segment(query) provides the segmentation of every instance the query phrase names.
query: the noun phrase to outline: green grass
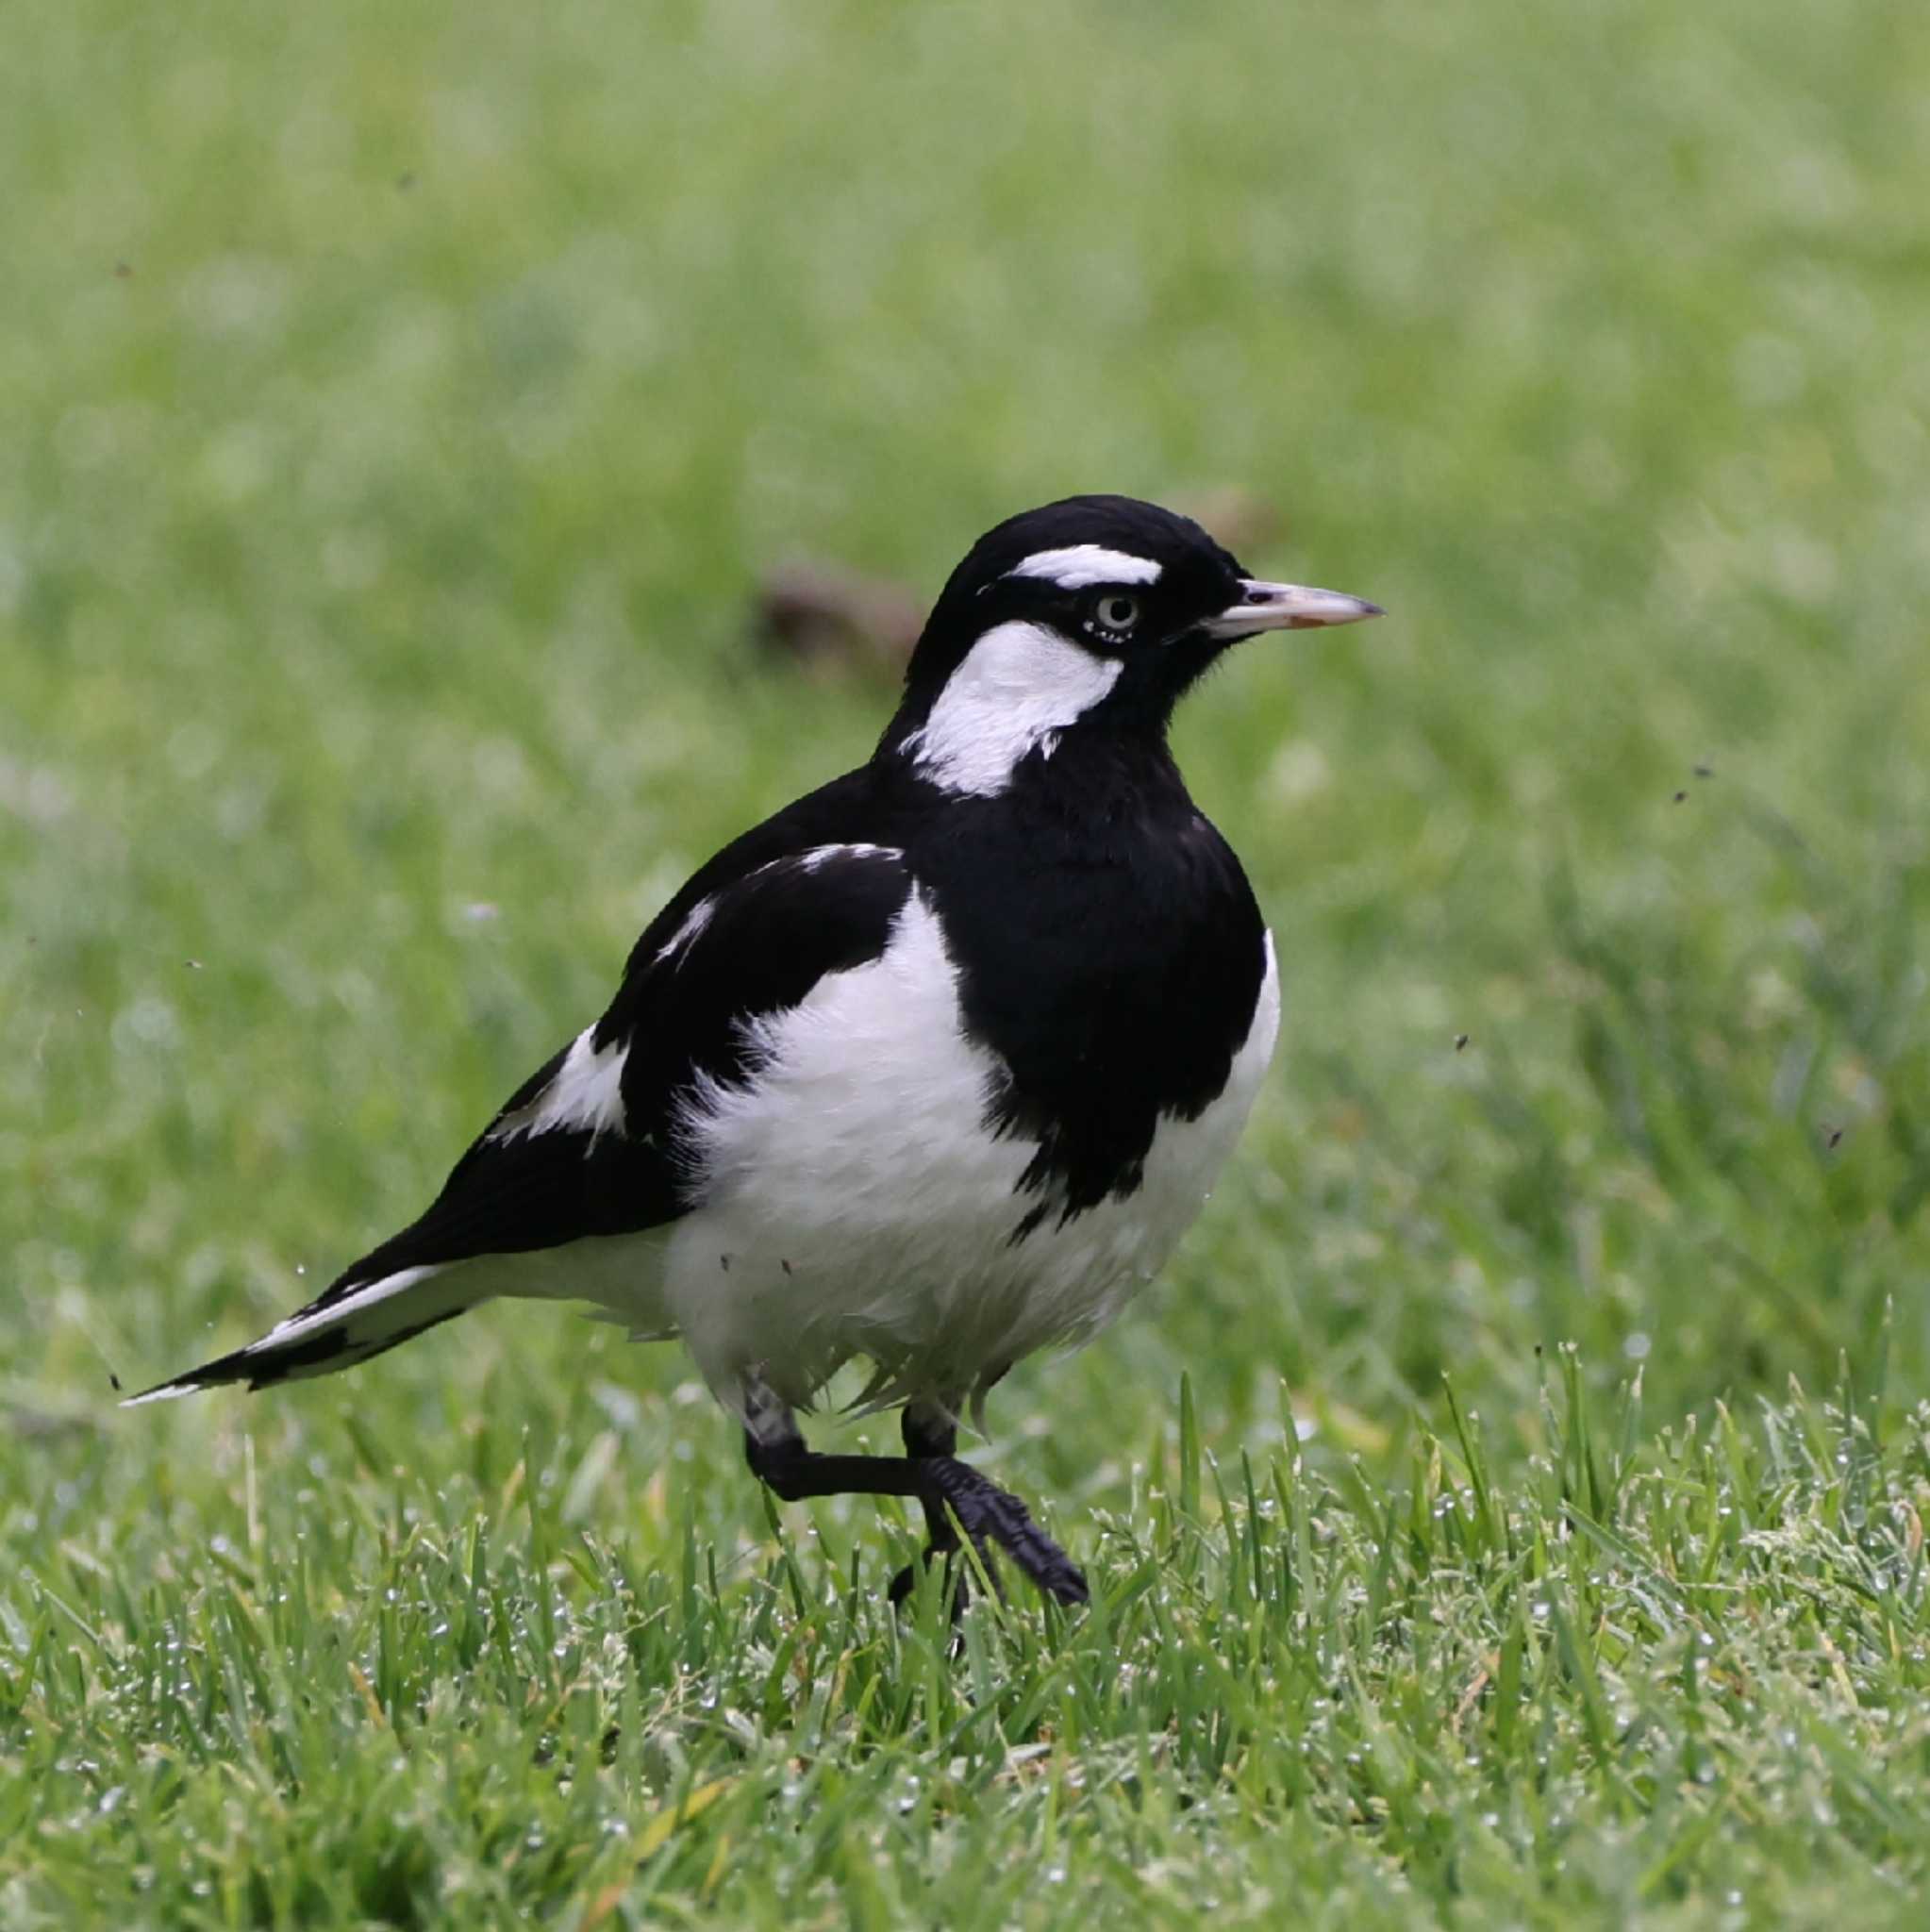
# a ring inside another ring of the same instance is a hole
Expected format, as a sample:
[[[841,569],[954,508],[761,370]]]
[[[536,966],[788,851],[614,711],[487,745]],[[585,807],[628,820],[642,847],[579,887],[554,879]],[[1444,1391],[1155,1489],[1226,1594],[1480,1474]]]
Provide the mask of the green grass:
[[[1930,15],[1900,4],[1406,8],[712,6],[170,8],[25,0],[0,78],[0,1924],[14,1925],[489,1924],[1916,1924],[1929,1877],[1930,1077],[1930,361],[1923,355]],[[889,1506],[768,1509],[685,1362],[546,1309],[493,1308],[343,1381],[122,1414],[110,1394],[243,1339],[417,1207],[491,1106],[601,1004],[639,924],[721,839],[868,749],[891,693],[865,674],[809,680],[745,641],[750,587],[783,554],[826,554],[930,588],[987,523],[1071,488],[1192,499],[1231,485],[1280,508],[1250,565],[1373,595],[1395,614],[1368,630],[1252,647],[1190,701],[1177,737],[1194,789],[1245,857],[1282,942],[1289,1032],[1237,1168],[1161,1286],[1103,1342],[1002,1386],[980,1459],[1040,1502],[1096,1583],[1090,1613],[979,1608],[952,1661],[935,1588],[899,1623],[876,1593],[916,1538]]]

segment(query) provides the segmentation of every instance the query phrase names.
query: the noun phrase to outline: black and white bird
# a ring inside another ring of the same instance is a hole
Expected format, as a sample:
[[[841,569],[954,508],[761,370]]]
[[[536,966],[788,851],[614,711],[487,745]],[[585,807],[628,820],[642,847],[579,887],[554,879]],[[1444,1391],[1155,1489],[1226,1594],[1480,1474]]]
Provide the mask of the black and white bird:
[[[958,1420],[1023,1357],[1093,1336],[1156,1274],[1202,1207],[1245,1121],[1274,1046],[1280,1003],[1273,944],[1240,861],[1191,800],[1166,743],[1174,704],[1229,645],[1262,631],[1345,624],[1380,613],[1354,596],[1253,578],[1193,521],[1132,498],[1075,496],[1008,519],[980,539],[948,579],[909,662],[903,699],[871,758],[740,836],[695,874],[643,931],[609,1008],[519,1088],[457,1164],[432,1206],[258,1341],[132,1399],[142,1403],[236,1381],[256,1388],[352,1367],[497,1296],[589,1300],[645,1339],[681,1338],[716,1397],[742,1426],[750,1469],[782,1499],[865,1492],[918,1499],[935,1553],[995,1543],[1050,1595],[1083,1602],[1085,1577],[1015,1498],[956,1457]],[[795,1420],[844,1364],[861,1357],[873,1371],[863,1400],[902,1408],[903,1457],[813,1453]]]

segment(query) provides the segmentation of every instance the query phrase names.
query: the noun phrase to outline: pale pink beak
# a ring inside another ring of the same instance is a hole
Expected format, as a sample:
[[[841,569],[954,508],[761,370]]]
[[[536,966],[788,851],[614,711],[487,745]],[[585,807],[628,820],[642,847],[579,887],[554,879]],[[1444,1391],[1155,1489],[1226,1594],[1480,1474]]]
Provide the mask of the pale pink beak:
[[[1242,580],[1243,599],[1197,626],[1210,637],[1232,640],[1267,630],[1321,627],[1353,623],[1386,614],[1380,607],[1356,597],[1336,591],[1279,582]]]

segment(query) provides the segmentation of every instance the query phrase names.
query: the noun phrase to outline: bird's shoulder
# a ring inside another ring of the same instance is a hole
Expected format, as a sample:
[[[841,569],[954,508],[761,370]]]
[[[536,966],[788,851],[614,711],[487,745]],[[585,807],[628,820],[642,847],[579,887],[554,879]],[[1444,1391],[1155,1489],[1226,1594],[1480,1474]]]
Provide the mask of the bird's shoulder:
[[[831,782],[734,841],[700,870],[648,926],[630,956],[621,989],[593,1032],[600,1048],[624,1052],[623,1092],[626,1115],[648,1128],[666,1125],[693,1076],[728,1083],[743,1074],[751,1052],[746,1023],[799,1004],[826,974],[855,968],[881,955],[912,888],[912,872],[891,808],[861,771]]]
[[[731,841],[695,873],[652,919],[631,949],[621,986],[595,1030],[600,1045],[630,1033],[646,1013],[657,1015],[668,1003],[690,1024],[699,1006],[753,1013],[768,1008],[780,990],[804,982],[784,1004],[794,1003],[818,976],[880,950],[889,922],[907,893],[909,880],[896,802],[863,766],[814,790]]]

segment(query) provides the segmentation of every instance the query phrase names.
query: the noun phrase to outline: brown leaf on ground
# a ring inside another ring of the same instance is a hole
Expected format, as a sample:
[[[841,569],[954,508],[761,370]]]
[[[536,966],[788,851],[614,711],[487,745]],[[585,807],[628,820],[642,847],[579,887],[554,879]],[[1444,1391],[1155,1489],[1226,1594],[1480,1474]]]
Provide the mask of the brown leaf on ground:
[[[924,606],[912,590],[893,580],[868,576],[839,565],[794,558],[770,568],[758,585],[753,619],[758,643],[794,657],[809,669],[829,673],[844,669],[899,671],[908,658],[923,625]]]

